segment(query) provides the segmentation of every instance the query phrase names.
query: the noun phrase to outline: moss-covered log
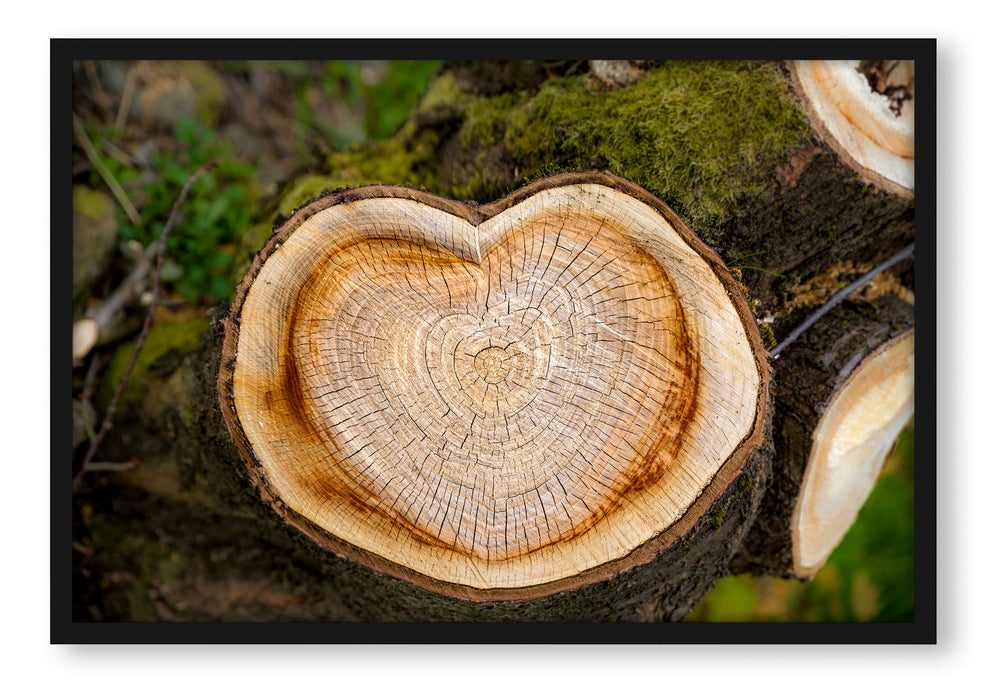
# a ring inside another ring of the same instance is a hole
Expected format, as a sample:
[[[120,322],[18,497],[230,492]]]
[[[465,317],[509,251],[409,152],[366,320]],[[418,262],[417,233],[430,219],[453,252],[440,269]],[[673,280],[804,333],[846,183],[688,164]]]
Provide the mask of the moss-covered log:
[[[548,173],[605,169],[632,181],[668,204],[722,259],[741,282],[768,348],[828,295],[807,285],[845,265],[866,269],[913,239],[913,200],[872,187],[816,135],[793,90],[785,65],[769,62],[662,62],[646,64],[641,80],[623,88],[600,80],[578,61],[514,67],[451,65],[437,75],[416,110],[392,139],[328,156],[322,170],[293,177],[277,200],[243,236],[239,279],[278,225],[300,206],[328,191],[367,184],[410,184],[451,199],[489,203]],[[196,345],[207,319],[156,324],[99,460],[107,462],[139,461],[130,471],[87,473],[76,496],[77,619],[281,620],[678,619],[688,612],[683,603],[667,605],[666,600],[696,600],[711,583],[691,577],[692,568],[708,556],[728,565],[749,525],[749,513],[764,490],[766,475],[744,471],[690,534],[691,546],[669,551],[686,575],[662,591],[649,564],[567,595],[540,599],[527,608],[513,602],[472,603],[443,596],[324,553],[260,503],[223,425],[214,391],[222,333],[217,322]],[[881,309],[884,295],[907,295],[914,278],[907,264],[870,293]],[[96,406],[102,413],[130,355],[124,346],[102,380]],[[778,391],[792,397],[798,388],[784,371],[777,374]],[[793,450],[783,429],[770,440],[777,452]],[[735,560],[737,570],[760,570],[752,556]],[[794,406],[777,402],[775,427]],[[843,322],[839,312],[820,320],[822,328]],[[821,379],[826,385],[839,369],[831,367]],[[626,600],[605,592],[620,587]]]
[[[770,316],[783,302],[783,292],[842,260],[879,260],[913,238],[913,200],[878,190],[847,164],[815,132],[794,91],[785,64],[746,62],[668,61],[657,64],[637,83],[619,89],[587,73],[548,79],[534,85],[535,68],[513,83],[513,72],[502,73],[501,93],[472,87],[472,76],[460,63],[435,78],[414,114],[390,142],[328,157],[325,172],[301,176],[288,186],[274,216],[247,236],[246,245],[258,250],[270,233],[274,219],[286,216],[308,199],[337,188],[379,183],[407,183],[456,200],[491,202],[537,177],[564,170],[606,170],[639,184],[670,205],[700,237],[722,255],[727,264],[740,267],[758,313]]]

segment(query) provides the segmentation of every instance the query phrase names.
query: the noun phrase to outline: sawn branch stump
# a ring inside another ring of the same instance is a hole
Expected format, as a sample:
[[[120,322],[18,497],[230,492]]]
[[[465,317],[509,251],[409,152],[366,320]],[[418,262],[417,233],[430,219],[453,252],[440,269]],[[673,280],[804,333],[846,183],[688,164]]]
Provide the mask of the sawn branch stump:
[[[682,615],[719,578],[751,522],[770,466],[764,447],[769,384],[766,356],[746,300],[723,263],[662,202],[635,185],[608,174],[584,173],[545,178],[487,207],[453,202],[410,188],[374,186],[337,192],[299,209],[263,248],[238,290],[227,324],[218,384],[223,416],[257,490],[286,521],[335,554],[453,599],[464,601],[528,601],[629,575],[635,566],[650,564],[648,583],[612,606],[649,605],[662,620]]]

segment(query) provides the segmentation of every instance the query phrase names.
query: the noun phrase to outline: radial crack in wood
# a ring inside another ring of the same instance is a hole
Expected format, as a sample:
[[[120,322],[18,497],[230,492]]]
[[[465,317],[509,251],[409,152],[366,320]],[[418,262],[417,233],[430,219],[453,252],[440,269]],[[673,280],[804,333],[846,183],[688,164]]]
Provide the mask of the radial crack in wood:
[[[914,197],[914,61],[889,61],[890,67],[883,82],[899,89],[896,101],[888,94],[876,91],[865,74],[859,71],[860,61],[795,61],[789,64],[795,88],[816,131],[835,151],[869,183],[904,197]]]
[[[545,178],[485,208],[459,203],[407,188],[372,186],[336,193],[302,207],[272,237],[239,287],[227,327],[218,385],[224,417],[258,491],[293,525],[341,555],[447,595],[479,600],[532,598],[598,581],[653,559],[689,533],[739,473],[764,436],[768,372],[761,342],[744,297],[721,261],[664,204],[637,186],[608,174],[586,173]]]

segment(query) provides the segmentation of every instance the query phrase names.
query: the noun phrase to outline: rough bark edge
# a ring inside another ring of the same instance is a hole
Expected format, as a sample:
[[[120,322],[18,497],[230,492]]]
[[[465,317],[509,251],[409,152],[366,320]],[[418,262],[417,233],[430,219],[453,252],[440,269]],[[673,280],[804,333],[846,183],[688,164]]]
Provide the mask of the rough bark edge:
[[[390,575],[400,577],[432,592],[471,601],[524,601],[572,590],[607,579],[652,561],[695,527],[745,468],[752,453],[763,444],[769,400],[769,369],[766,353],[755,322],[741,288],[717,254],[702,242],[666,204],[644,189],[609,172],[589,172],[556,174],[536,181],[489,205],[452,201],[412,187],[372,185],[335,192],[304,204],[275,232],[255,258],[237,289],[228,318],[223,320],[224,338],[217,379],[217,388],[223,420],[246,467],[249,479],[261,498],[285,520],[332,553]],[[464,219],[476,225],[544,190],[580,184],[595,184],[613,188],[651,207],[670,224],[686,244],[704,260],[722,284],[741,321],[752,350],[760,380],[757,395],[757,412],[749,432],[678,521],[625,556],[569,577],[542,584],[515,588],[482,589],[438,580],[356,547],[324,530],[284,504],[267,481],[263,469],[242,428],[233,405],[233,380],[241,310],[252,284],[268,258],[307,218],[330,207],[371,198],[396,198],[412,200]]]
[[[797,75],[796,61],[785,61],[783,66],[789,80],[793,92],[799,104],[807,116],[817,136],[834,152],[838,155],[843,162],[853,170],[867,183],[905,199],[914,199],[914,189],[906,187],[863,165],[844,148],[830,130],[826,128],[822,119],[812,104],[810,99]]]

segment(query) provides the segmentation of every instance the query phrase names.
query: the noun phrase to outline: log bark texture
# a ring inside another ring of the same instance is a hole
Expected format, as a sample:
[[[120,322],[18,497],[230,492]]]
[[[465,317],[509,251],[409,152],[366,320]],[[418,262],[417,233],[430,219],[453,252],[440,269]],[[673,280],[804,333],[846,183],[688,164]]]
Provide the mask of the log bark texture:
[[[329,156],[323,173],[302,175],[289,182],[272,212],[244,234],[244,251],[261,250],[276,225],[309,200],[347,185],[408,183],[454,200],[492,202],[542,175],[558,171],[606,169],[638,184],[663,201],[735,272],[768,349],[813,308],[793,303],[809,280],[845,261],[869,268],[913,239],[913,200],[871,187],[814,133],[788,80],[786,66],[774,63],[663,62],[650,65],[641,81],[619,89],[594,77],[580,61],[512,70],[497,66],[452,66],[442,71],[406,125],[389,141]],[[218,310],[207,331],[205,318],[155,325],[99,459],[140,462],[133,470],[87,474],[74,500],[75,616],[76,620],[557,620],[678,620],[713,583],[712,572],[745,571],[783,571],[771,545],[741,545],[762,499],[760,534],[773,541],[775,507],[761,497],[767,484],[780,503],[795,477],[780,458],[771,472],[751,461],[693,526],[658,559],[578,590],[525,601],[474,602],[443,595],[327,553],[286,522],[257,496],[223,422],[216,392],[225,310]],[[771,363],[779,400],[770,408],[775,432],[761,454],[796,455],[807,441],[811,411],[799,400],[806,389],[831,385],[842,367],[815,362],[822,352],[816,338],[835,338],[852,308],[888,329],[910,317],[910,310],[881,293],[871,302],[848,302],[821,320],[807,340],[808,374],[798,370],[802,349]],[[125,363],[117,357],[101,383],[96,406],[104,410]],[[890,289],[911,289],[914,276],[909,263],[895,270]],[[672,578],[657,573],[677,568],[684,572]],[[472,74],[489,81],[471,88]]]

